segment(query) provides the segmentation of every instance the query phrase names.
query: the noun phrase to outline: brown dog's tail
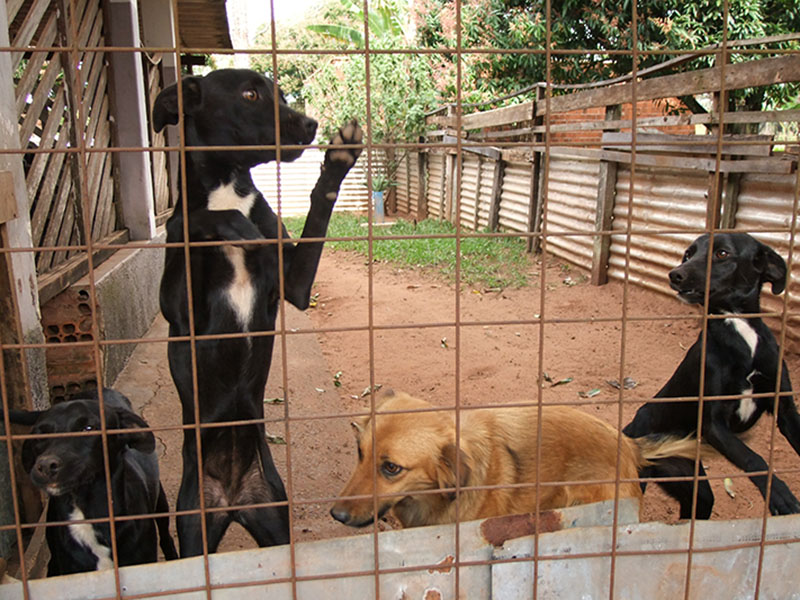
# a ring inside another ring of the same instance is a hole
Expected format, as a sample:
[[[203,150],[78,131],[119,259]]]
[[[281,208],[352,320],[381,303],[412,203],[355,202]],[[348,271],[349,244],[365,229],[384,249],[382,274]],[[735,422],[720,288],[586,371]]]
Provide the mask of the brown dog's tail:
[[[697,437],[692,434],[681,438],[671,435],[651,435],[631,439],[638,446],[640,457],[640,468],[651,465],[653,461],[671,458],[684,458],[694,461],[697,453]],[[706,444],[701,442],[700,449],[700,458],[704,459],[713,454],[710,447]]]

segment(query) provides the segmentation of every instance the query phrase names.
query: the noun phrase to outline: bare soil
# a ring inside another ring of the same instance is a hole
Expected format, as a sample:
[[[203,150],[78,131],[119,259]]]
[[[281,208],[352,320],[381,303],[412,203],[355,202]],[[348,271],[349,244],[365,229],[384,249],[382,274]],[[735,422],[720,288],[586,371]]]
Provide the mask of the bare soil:
[[[267,403],[268,431],[289,443],[270,446],[294,503],[293,520],[294,540],[301,541],[365,533],[338,524],[328,514],[332,501],[343,486],[356,462],[355,446],[349,424],[352,414],[369,410],[370,395],[363,393],[373,384],[409,392],[437,404],[492,405],[541,399],[545,404],[572,403],[618,427],[627,424],[640,404],[653,396],[672,373],[699,332],[698,310],[666,296],[614,281],[598,288],[589,284],[585,273],[560,261],[549,260],[543,277],[538,259],[531,257],[532,285],[521,289],[483,290],[464,286],[460,291],[434,273],[379,263],[368,264],[361,255],[326,248],[314,288],[318,304],[304,313],[287,308],[285,341],[278,337],[266,398],[281,397],[288,391],[289,405]],[[141,344],[116,386],[130,397],[153,427],[160,427],[162,481],[174,508],[180,479],[180,414],[178,398],[166,367],[166,343]],[[762,518],[765,504],[754,486],[724,459],[716,458],[706,463],[716,501],[712,519]],[[772,461],[791,489],[800,494],[799,457],[776,430]],[[644,520],[677,521],[677,504],[651,485],[644,499]],[[747,436],[747,443],[768,460],[774,420],[765,417]],[[255,547],[255,543],[236,525],[223,540],[221,551]],[[159,317],[148,336],[162,341],[166,336],[166,323]],[[607,382],[631,377],[637,385],[621,393]],[[798,372],[800,357],[788,355],[790,373]],[[548,321],[543,327],[531,323],[539,314]],[[730,477],[729,494],[722,485],[724,477]],[[579,394],[600,390],[588,400]]]

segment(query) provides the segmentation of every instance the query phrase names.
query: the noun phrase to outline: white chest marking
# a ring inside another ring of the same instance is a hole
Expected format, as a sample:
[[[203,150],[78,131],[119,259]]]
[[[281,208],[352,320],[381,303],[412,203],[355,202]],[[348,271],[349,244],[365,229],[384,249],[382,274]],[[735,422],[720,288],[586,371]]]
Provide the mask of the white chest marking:
[[[233,276],[226,292],[227,297],[240,325],[247,331],[252,316],[254,297],[254,288],[248,271],[245,264],[245,253],[243,249],[232,246],[223,246],[223,252],[230,262],[233,272]],[[252,193],[244,197],[239,196],[234,189],[233,184],[225,184],[209,193],[208,210],[238,210],[248,217],[257,195]]]
[[[245,265],[245,253],[243,249],[231,246],[225,246],[222,250],[230,262],[233,269],[233,277],[226,292],[228,299],[240,325],[247,331],[252,316],[255,293],[250,274]]]
[[[758,336],[756,332],[748,322],[744,319],[736,317],[725,318],[725,322],[733,327],[746,343],[750,349],[751,355],[751,359],[755,354],[756,348],[758,341]]]
[[[100,543],[95,534],[92,524],[86,523],[77,523],[68,525],[69,532],[75,540],[86,548],[97,557],[97,570],[109,569],[113,567],[113,563],[111,556],[110,548]],[[79,508],[75,507],[69,517],[69,521],[77,521],[84,520],[85,516]]]
[[[221,186],[210,192],[208,200],[208,210],[216,211],[223,210],[238,210],[248,217],[257,195],[252,193],[244,197],[237,194],[232,183]]]
[[[753,391],[752,382],[749,387],[743,389],[741,393],[744,397],[740,399],[740,402],[737,411],[738,416],[741,422],[747,422],[752,416],[756,409],[756,405],[751,395]],[[752,376],[757,372],[754,369],[747,377],[748,384],[749,382],[750,384]]]

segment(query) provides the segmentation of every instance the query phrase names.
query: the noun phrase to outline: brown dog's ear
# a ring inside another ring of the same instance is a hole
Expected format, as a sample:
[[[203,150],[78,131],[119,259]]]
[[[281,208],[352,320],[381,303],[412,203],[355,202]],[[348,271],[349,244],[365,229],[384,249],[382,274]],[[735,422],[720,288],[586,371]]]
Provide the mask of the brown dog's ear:
[[[154,132],[159,132],[167,125],[177,125],[179,120],[177,83],[162,90],[157,97],[153,105],[152,116]],[[190,76],[183,79],[183,102],[184,114],[192,115],[199,109],[202,103],[202,94],[199,77]]]
[[[356,417],[350,424],[359,439],[365,431],[369,421],[369,416]]]
[[[458,466],[459,486],[467,486],[471,474],[470,459],[466,452],[452,443],[448,443],[442,448],[436,468],[436,472],[439,488],[452,488],[456,487],[456,462],[458,459]],[[455,492],[449,494],[450,499],[455,500]]]
[[[115,409],[110,410],[106,408],[107,418],[107,427],[110,429],[130,429],[145,428],[149,427],[146,421],[131,411]],[[152,453],[155,449],[155,440],[153,432],[144,430],[131,432],[112,436],[121,444],[125,444],[134,449],[146,454]]]
[[[770,282],[772,285],[772,293],[779,294],[785,289],[787,274],[786,264],[783,258],[776,252],[768,246],[759,242],[759,246],[754,261],[755,268],[761,273],[761,283]]]

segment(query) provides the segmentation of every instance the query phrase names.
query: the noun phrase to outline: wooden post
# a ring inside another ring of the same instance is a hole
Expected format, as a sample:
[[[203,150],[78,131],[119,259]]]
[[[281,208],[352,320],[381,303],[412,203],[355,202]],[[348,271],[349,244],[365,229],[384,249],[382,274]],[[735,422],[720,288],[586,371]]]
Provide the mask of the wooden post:
[[[175,47],[176,43],[173,27],[174,19],[173,2],[161,0],[139,0],[141,9],[142,31],[143,42],[146,47]],[[180,77],[180,67],[178,63],[178,58],[174,52],[165,52],[161,58],[161,71],[162,89],[176,83]],[[171,205],[175,205],[178,195],[178,176],[180,168],[179,154],[175,152],[169,152],[167,158],[170,195],[172,200]],[[168,127],[165,131],[166,141],[169,146],[178,146],[180,139],[178,127]]]
[[[530,234],[537,232],[541,223],[540,214],[542,209],[541,202],[541,195],[540,175],[542,160],[542,154],[534,148],[532,153],[531,168],[531,176],[528,219],[527,229]],[[544,120],[543,116],[536,117],[536,107],[538,103],[544,101],[545,91],[545,87],[539,86],[537,89],[535,101],[531,104],[533,127],[543,126]],[[527,251],[531,252],[539,247],[538,243],[534,243],[534,238],[532,235],[527,238]],[[532,143],[541,142],[543,138],[543,134],[532,134],[531,139]]]
[[[147,95],[144,85],[142,58],[139,53],[113,52],[108,55],[111,73],[109,88],[112,104],[115,141],[120,147],[143,148],[139,151],[115,153],[119,170],[116,178],[124,225],[129,231],[132,240],[150,240],[155,234],[154,195],[150,155],[145,149],[149,147],[147,113]],[[138,7],[135,0],[105,0],[104,22],[106,26],[106,43],[112,46],[129,47],[140,47]]]
[[[447,189],[447,170],[448,164],[446,151],[442,156],[442,177],[440,185],[439,204],[439,216],[440,220],[444,218],[445,213],[445,209]]]
[[[444,204],[443,209],[442,216],[445,220],[450,221],[452,216],[453,190],[455,186],[455,154],[448,153],[444,156],[446,156],[444,177],[445,181],[445,193],[443,201]]]
[[[48,400],[45,354],[42,348],[24,350],[4,348],[3,344],[38,344],[44,341],[40,323],[39,305],[36,284],[37,280],[25,177],[13,83],[14,77],[10,53],[3,51],[0,55],[0,80],[7,84],[0,86],[0,147],[13,152],[0,155],[0,256],[0,344],[5,386],[0,386],[0,397],[9,408],[46,408]],[[4,523],[14,523],[13,501],[7,445],[4,441],[0,446],[0,520]],[[22,508],[26,520],[36,520],[37,516],[35,503],[39,493],[27,494],[23,491],[30,480],[16,467],[16,480],[23,499]],[[8,35],[9,26],[6,3],[0,3],[0,46],[11,47]],[[17,538],[13,530],[0,534],[0,556],[9,556]],[[27,252],[6,252],[10,249],[31,251]]]
[[[499,227],[499,217],[501,196],[505,165],[502,158],[498,158],[495,164],[493,175],[493,185],[489,213],[489,227],[490,231],[496,231]]]
[[[719,223],[719,227],[723,229],[734,229],[736,221],[736,215],[738,208],[738,200],[740,189],[741,173],[727,173],[724,182],[724,193],[721,202],[721,214]]]
[[[611,241],[611,235],[607,233],[600,233],[611,229],[616,188],[617,174],[617,163],[603,160],[600,161],[595,222],[595,230],[598,234],[593,238],[593,250],[591,280],[592,285],[602,285],[608,282],[608,263]],[[621,105],[613,105],[606,108],[605,120],[619,120],[621,113]]]
[[[427,205],[428,187],[427,166],[429,154],[426,152],[418,152],[418,158],[419,196],[417,200],[417,212],[416,217],[418,221],[426,219],[428,215]]]
[[[484,161],[483,157],[479,153],[478,158],[478,163],[476,179],[476,183],[474,207],[474,217],[473,230],[478,231],[479,221],[480,195],[482,172],[482,166]]]

